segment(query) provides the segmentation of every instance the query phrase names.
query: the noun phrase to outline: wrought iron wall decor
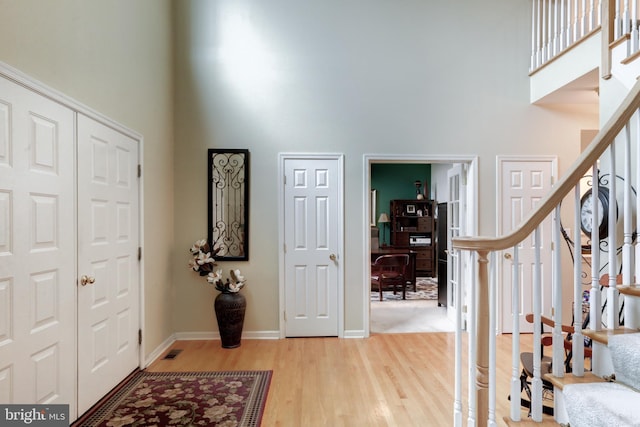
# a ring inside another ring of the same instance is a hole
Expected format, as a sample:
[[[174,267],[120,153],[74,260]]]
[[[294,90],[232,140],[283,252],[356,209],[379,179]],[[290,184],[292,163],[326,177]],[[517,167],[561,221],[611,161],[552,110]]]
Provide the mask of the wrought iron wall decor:
[[[249,151],[244,149],[208,149],[208,241],[215,252],[214,259],[219,260],[248,260],[249,238]]]

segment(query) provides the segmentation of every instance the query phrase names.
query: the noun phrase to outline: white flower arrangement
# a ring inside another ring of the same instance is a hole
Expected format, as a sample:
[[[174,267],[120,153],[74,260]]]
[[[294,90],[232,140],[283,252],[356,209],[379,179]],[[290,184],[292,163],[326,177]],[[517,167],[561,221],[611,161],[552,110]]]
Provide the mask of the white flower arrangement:
[[[213,250],[213,256],[209,245],[206,240],[202,239],[195,242],[190,249],[193,258],[189,262],[189,267],[201,276],[206,276],[207,282],[214,285],[218,291],[225,293],[234,293],[238,292],[244,287],[246,280],[239,269],[234,270],[230,270],[230,277],[225,280],[222,278],[222,269],[214,270],[216,265],[214,257],[218,250]]]

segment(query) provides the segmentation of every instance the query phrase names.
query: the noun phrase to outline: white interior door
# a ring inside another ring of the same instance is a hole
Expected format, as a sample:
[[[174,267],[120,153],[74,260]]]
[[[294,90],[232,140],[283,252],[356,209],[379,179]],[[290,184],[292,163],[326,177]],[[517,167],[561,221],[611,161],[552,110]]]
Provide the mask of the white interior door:
[[[138,250],[139,246],[138,155],[137,141],[79,114],[78,119],[78,275],[81,280],[86,275],[85,284],[78,287],[78,343],[79,349],[78,364],[79,414],[84,412],[139,365],[138,353],[139,349],[138,334],[140,328],[139,309],[139,292],[140,288]]]
[[[74,148],[73,111],[3,78],[0,81],[0,403],[70,404],[70,415],[75,411],[75,271]]]
[[[283,208],[284,238],[284,291],[285,309],[284,313],[285,333],[286,337],[309,336],[338,336],[342,307],[342,286],[340,278],[342,274],[341,245],[341,213],[342,157],[312,157],[310,158],[285,158],[282,165],[284,173],[284,204]]]
[[[503,235],[515,229],[548,192],[556,175],[556,158],[508,158],[498,158],[499,185],[498,208],[500,213],[499,234]],[[518,246],[518,254],[520,269],[521,296],[518,313],[514,313],[512,307],[512,278],[513,258],[502,257],[501,279],[502,287],[502,331],[508,333],[513,331],[513,316],[519,316],[520,332],[533,332],[533,325],[525,321],[525,315],[533,311],[533,290],[534,238],[533,234]],[[551,219],[546,219],[541,225],[541,239],[542,289],[543,307],[551,307],[551,240]],[[508,250],[507,252],[513,255],[513,250]]]
[[[447,211],[447,247],[451,248],[452,239],[461,236],[465,235],[464,224],[465,213],[466,183],[463,166],[460,164],[455,164],[447,173],[449,184],[449,193]],[[456,304],[458,292],[464,292],[461,279],[462,273],[460,252],[448,250],[447,255],[447,317],[453,320],[456,316],[459,309]]]

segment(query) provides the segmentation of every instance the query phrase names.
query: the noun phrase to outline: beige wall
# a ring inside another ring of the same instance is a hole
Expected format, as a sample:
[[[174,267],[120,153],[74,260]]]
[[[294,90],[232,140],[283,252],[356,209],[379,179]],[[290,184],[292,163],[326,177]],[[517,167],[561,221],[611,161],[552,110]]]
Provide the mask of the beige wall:
[[[226,268],[240,266],[247,277],[248,314],[245,331],[278,330],[277,159],[278,152],[336,152],[345,154],[345,264],[346,330],[363,331],[362,308],[369,295],[363,295],[363,154],[479,155],[480,174],[480,232],[491,235],[495,229],[495,159],[497,154],[558,154],[560,171],[564,171],[579,153],[580,130],[598,128],[597,108],[529,105],[529,3],[509,0],[439,2],[374,0],[301,2],[294,0],[217,0],[196,0],[176,2],[177,31],[176,82],[176,247],[185,254],[192,241],[206,234],[206,148],[248,148],[252,153],[251,208],[251,249],[249,262],[222,265]],[[211,313],[212,291],[184,267],[184,257],[174,258],[177,316],[176,331],[209,331],[215,323]]]
[[[0,0],[0,60],[105,115],[144,135],[144,199],[145,297],[146,351],[151,352],[172,333],[171,274],[174,266],[173,235],[173,143],[172,68],[170,2],[162,0],[94,0],[90,1],[72,0],[41,1],[37,0]]]
[[[294,0],[219,0],[215,1],[103,0],[0,0],[0,59],[144,135],[146,303],[147,348],[150,352],[173,332],[208,332],[217,329],[211,306],[215,292],[185,267],[192,241],[206,236],[206,148],[248,148],[251,152],[251,261],[221,264],[222,268],[240,267],[248,278],[246,331],[278,330],[277,159],[278,152],[336,152],[345,154],[345,274],[346,330],[363,330],[363,249],[363,154],[479,155],[481,234],[495,233],[495,157],[499,154],[557,154],[562,172],[579,153],[580,130],[598,128],[597,109],[530,105],[527,70],[529,57],[529,4],[507,0],[443,2],[370,0],[301,2]],[[171,42],[175,42],[175,81],[172,72]],[[172,11],[176,35],[171,34]]]

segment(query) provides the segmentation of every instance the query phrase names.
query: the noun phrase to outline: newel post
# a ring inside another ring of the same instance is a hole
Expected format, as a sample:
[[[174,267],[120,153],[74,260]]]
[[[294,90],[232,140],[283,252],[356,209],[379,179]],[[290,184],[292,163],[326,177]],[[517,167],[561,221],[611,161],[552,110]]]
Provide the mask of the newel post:
[[[489,296],[488,251],[484,250],[482,251],[477,251],[479,267],[478,272],[477,304],[476,315],[477,346],[476,359],[476,388],[477,410],[478,417],[476,426],[481,427],[486,427],[488,419],[489,399],[489,348],[488,344],[489,340]]]

